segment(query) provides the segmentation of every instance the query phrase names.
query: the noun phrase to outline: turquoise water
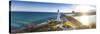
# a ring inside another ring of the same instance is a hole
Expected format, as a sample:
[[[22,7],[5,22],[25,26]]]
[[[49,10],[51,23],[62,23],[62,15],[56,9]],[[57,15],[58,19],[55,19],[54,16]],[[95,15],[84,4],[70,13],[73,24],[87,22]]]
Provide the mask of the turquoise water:
[[[22,12],[15,11],[11,12],[11,29],[13,30],[14,29],[18,29],[25,26],[26,25],[30,23],[37,24],[42,23],[47,21],[48,19],[53,18],[55,19],[57,15],[57,13],[53,13],[45,12]]]

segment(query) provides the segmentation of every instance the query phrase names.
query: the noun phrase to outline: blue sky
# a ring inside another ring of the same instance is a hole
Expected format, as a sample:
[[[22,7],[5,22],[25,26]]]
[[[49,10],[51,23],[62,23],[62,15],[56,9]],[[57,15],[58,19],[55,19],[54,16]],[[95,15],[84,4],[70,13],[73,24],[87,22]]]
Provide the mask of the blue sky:
[[[72,10],[73,10],[73,7],[74,9],[76,5],[70,4],[66,4],[56,3],[52,3],[40,2],[32,2],[20,1],[12,1],[11,6],[11,11],[57,11],[58,9],[62,11],[63,11],[67,10],[65,11]]]
[[[83,4],[69,4],[59,3],[55,3],[43,2],[37,2],[33,1],[35,2],[31,1],[17,1],[19,0],[15,1],[17,0],[12,0],[11,7],[11,11],[33,11],[46,12],[57,12],[58,8],[60,11],[61,12],[71,12],[77,8],[77,7],[81,7],[77,9],[84,8],[84,7],[86,8],[92,9],[89,7],[95,8],[96,8],[95,5],[91,5]],[[84,6],[82,7],[79,6]],[[87,7],[87,6],[88,6],[88,7]]]

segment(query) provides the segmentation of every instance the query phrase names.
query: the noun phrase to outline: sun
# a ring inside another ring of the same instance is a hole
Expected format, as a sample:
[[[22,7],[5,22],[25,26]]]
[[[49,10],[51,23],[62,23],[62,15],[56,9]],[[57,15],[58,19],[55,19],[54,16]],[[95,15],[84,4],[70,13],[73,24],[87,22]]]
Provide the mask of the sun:
[[[89,19],[90,21],[89,17],[90,16],[88,16],[84,13],[91,12],[90,10],[94,10],[95,8],[91,6],[87,5],[79,5],[75,8],[75,12],[79,12],[83,14],[79,17],[79,21],[84,25],[88,25],[90,23]]]

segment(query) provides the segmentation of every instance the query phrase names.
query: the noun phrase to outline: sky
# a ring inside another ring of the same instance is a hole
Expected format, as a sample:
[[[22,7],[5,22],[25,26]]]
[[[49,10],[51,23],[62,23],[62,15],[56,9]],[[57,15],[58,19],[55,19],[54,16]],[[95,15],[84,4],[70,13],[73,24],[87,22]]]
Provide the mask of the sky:
[[[96,1],[94,0],[10,0],[13,1],[31,1],[35,2],[33,1],[43,2],[47,2],[60,3],[65,3],[78,4],[87,4],[96,5]]]
[[[66,4],[56,3],[52,3],[40,2],[27,2],[23,1],[25,2],[21,1],[12,1],[11,6],[11,11],[46,11],[53,12],[58,10],[58,9],[62,11],[68,11],[73,10],[73,7],[74,9],[77,4],[73,5],[75,4]]]
[[[42,12],[57,12],[58,8],[60,11],[61,12],[72,12],[74,10],[80,12],[80,10],[85,11],[87,12],[87,10],[94,9],[96,9],[96,6],[95,5],[81,4],[71,4],[61,3],[57,3],[43,2],[36,2],[34,1],[35,2],[31,1],[17,0],[10,0],[12,1],[11,6],[11,11],[26,11],[30,12],[28,11],[35,12],[35,11]],[[80,9],[80,8],[81,8],[82,9]]]

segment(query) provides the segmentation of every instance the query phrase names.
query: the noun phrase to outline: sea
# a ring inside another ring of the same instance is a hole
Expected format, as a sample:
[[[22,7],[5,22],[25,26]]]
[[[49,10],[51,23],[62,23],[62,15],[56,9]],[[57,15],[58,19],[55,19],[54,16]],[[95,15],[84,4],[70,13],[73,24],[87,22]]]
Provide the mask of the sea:
[[[11,25],[11,30],[14,30],[19,29],[26,26],[26,25],[31,23],[32,24],[39,24],[45,22],[46,22],[50,19],[56,19],[57,15],[57,13],[49,12],[32,12],[24,11],[26,12],[17,11],[13,11],[11,12],[10,13],[10,19],[11,23],[10,21]]]

